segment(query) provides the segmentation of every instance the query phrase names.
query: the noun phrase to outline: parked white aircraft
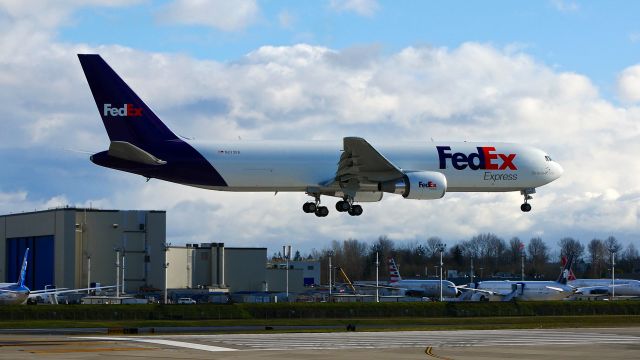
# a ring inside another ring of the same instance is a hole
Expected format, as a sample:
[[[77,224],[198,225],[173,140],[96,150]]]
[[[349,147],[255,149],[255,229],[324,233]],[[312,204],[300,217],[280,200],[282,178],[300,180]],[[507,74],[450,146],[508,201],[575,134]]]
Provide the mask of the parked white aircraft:
[[[397,288],[405,295],[416,295],[433,298],[439,298],[440,294],[440,288],[441,284],[440,280],[402,279],[398,267],[393,259],[388,260],[390,276],[389,286]],[[453,282],[446,280],[442,280],[442,293],[443,297],[455,297],[460,293]]]
[[[99,290],[95,288],[73,289],[62,289],[40,290],[32,291],[24,284],[26,276],[28,259],[29,248],[27,248],[25,252],[21,269],[17,283],[0,283],[0,305],[18,305],[25,304],[29,298],[42,297],[47,297],[55,299],[58,294],[69,293],[91,290]],[[101,287],[100,289],[112,288],[116,286],[108,286],[106,287]]]
[[[632,279],[615,279],[615,285],[613,284],[612,279],[576,279],[568,282],[568,284],[577,288],[576,294],[596,296],[608,296],[613,294],[613,290],[615,286],[615,296],[628,296],[635,297],[640,296],[640,281]]]
[[[444,142],[440,143],[395,141],[387,144],[377,143],[373,146],[363,138],[349,137],[333,142],[288,141],[284,142],[252,142],[248,141],[222,142],[189,141],[179,138],[156,116],[99,55],[79,54],[79,59],[111,142],[108,150],[93,155],[90,160],[98,165],[144,176],[202,188],[225,191],[254,192],[305,192],[315,199],[303,205],[303,211],[322,217],[327,216],[330,210],[320,202],[322,195],[337,197],[336,210],[355,216],[362,215],[362,206],[353,202],[372,202],[381,200],[383,193],[399,194],[408,199],[429,200],[442,198],[446,192],[500,192],[519,191],[525,198],[520,210],[527,212],[531,210],[530,200],[535,189],[559,178],[564,171],[546,152],[529,146],[509,143],[471,142]]]
[[[596,279],[577,279],[574,274],[571,268],[571,264],[569,264],[568,284],[576,289],[575,291],[575,295],[597,296],[607,296],[614,295],[624,297],[635,297],[640,296],[640,280],[628,279],[617,279],[613,280],[608,278]],[[564,267],[567,263],[567,258],[563,257],[561,262]]]
[[[570,273],[571,259],[564,267],[557,281],[511,281],[507,280],[499,281],[484,281],[457,287],[464,292],[461,298],[463,300],[480,301],[489,301],[532,300],[561,300],[573,295],[576,291],[574,287],[567,285],[567,280]]]

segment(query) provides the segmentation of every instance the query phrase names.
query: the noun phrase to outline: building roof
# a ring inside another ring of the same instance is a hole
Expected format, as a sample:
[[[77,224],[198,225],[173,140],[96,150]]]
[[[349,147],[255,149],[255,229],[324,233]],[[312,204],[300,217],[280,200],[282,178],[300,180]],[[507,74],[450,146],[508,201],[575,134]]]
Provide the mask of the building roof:
[[[153,213],[166,213],[166,210],[138,210],[106,209],[86,208],[67,206],[64,207],[52,208],[44,210],[38,210],[23,212],[0,215],[0,217],[5,217],[26,215],[37,214],[51,212],[61,211],[88,212],[112,212],[135,211],[139,211]]]

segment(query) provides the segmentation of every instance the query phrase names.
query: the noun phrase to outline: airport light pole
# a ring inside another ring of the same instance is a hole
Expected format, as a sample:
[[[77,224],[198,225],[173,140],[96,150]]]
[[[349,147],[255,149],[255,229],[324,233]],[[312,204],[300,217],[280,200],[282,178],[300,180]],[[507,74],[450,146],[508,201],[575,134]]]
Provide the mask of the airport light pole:
[[[474,281],[474,271],[473,262],[473,258],[471,258],[470,275],[470,283],[473,283]]]
[[[291,252],[291,245],[284,245],[283,248],[283,256],[285,257],[286,263],[286,292],[287,302],[289,302],[289,260]]]
[[[165,243],[164,246],[164,252],[165,256],[163,264],[164,270],[165,268],[164,281],[164,304],[168,304],[168,298],[167,294],[168,290],[168,272],[169,262],[167,262],[167,253],[171,245],[170,243]]]
[[[612,282],[612,300],[616,299],[615,298],[615,256],[616,252],[614,248],[610,248],[611,256],[611,266],[612,272],[611,270]]]
[[[332,293],[332,257],[334,254],[334,252],[332,251],[328,251],[327,253],[329,262],[328,269],[328,275],[329,293],[329,297],[331,297]]]
[[[116,270],[116,297],[119,298],[120,296],[120,248],[114,248],[114,249],[116,253],[116,264],[115,262]]]
[[[376,252],[376,302],[379,302],[379,252]]]
[[[443,300],[443,252],[445,251],[446,245],[447,244],[445,244],[440,243],[436,245],[438,250],[440,254],[440,302],[444,301]]]

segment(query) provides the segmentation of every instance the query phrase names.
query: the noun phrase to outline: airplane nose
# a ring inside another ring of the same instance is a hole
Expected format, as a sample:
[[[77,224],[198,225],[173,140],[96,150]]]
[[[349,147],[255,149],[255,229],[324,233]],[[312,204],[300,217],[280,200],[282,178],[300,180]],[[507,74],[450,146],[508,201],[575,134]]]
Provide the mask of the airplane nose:
[[[554,162],[555,166],[554,172],[556,176],[556,179],[562,176],[564,172],[564,170],[556,161],[555,164]]]

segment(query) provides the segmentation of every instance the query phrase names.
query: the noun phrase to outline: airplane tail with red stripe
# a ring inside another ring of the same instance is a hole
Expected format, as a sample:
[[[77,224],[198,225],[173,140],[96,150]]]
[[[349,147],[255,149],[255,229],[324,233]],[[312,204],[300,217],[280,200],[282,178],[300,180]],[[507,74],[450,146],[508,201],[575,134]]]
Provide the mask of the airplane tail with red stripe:
[[[396,283],[402,280],[397,266],[395,262],[391,257],[388,261],[390,277],[390,282],[391,284]]]

